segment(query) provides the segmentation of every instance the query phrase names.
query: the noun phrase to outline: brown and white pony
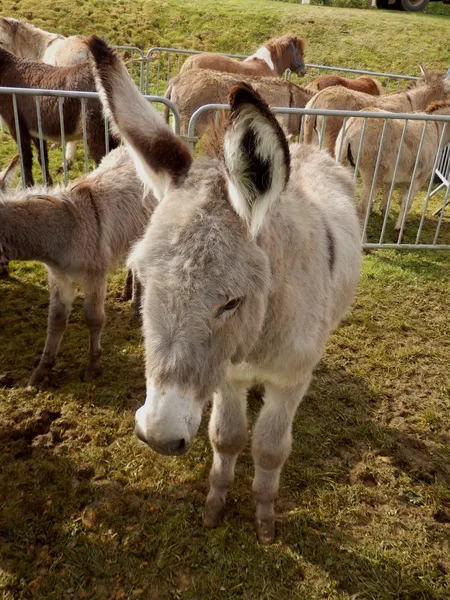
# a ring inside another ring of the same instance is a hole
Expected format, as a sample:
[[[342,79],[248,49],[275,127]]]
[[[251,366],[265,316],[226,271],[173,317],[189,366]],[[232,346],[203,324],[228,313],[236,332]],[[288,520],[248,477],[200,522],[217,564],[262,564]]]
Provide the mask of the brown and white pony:
[[[382,87],[379,81],[371,77],[364,75],[354,79],[350,79],[335,75],[321,75],[305,87],[316,92],[320,91],[328,87],[341,85],[349,89],[376,96],[382,95]]]
[[[145,341],[147,392],[145,404],[136,413],[136,435],[161,455],[184,455],[197,433],[204,407],[214,398],[209,430],[214,455],[204,516],[207,527],[218,526],[238,455],[247,446],[246,392],[255,382],[265,385],[264,405],[255,424],[252,443],[255,471],[253,486],[258,534],[261,542],[272,542],[276,528],[274,507],[282,468],[291,451],[292,422],[331,332],[349,308],[359,277],[361,252],[359,224],[353,203],[355,190],[350,173],[323,151],[301,144],[289,145],[278,123],[261,97],[246,83],[234,87],[230,95],[231,114],[221,148],[224,157],[194,161],[188,149],[138,91],[117,53],[94,35],[87,41],[95,62],[98,88],[107,113],[128,147],[141,176],[159,201],[143,239],[134,248],[130,260],[143,286],[143,326]]]
[[[183,65],[180,72],[184,73],[193,69],[209,69],[247,76],[281,76],[288,68],[299,76],[305,75],[304,53],[305,41],[292,34],[287,34],[281,37],[271,39],[263,44],[256,52],[244,60],[240,61],[217,53],[207,53],[190,56]]]

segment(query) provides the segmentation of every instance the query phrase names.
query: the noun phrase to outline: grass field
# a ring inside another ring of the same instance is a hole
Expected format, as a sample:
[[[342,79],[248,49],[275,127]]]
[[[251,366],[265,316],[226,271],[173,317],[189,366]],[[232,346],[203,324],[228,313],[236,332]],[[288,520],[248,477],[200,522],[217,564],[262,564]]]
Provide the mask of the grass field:
[[[294,450],[284,469],[277,507],[280,515],[276,544],[263,548],[256,542],[251,494],[252,462],[248,449],[241,457],[223,523],[216,531],[203,528],[201,518],[211,458],[205,420],[191,451],[184,458],[162,458],[146,448],[133,437],[134,410],[143,402],[145,392],[142,335],[132,324],[129,305],[119,300],[125,272],[110,276],[102,374],[94,383],[83,383],[78,379],[87,355],[87,336],[80,298],[76,303],[48,391],[26,390],[26,382],[42,350],[45,338],[48,293],[44,267],[33,263],[12,263],[11,278],[0,282],[0,599],[13,600],[233,599],[446,600],[450,598],[450,384],[449,253],[379,251],[365,257],[361,281],[353,310],[332,337],[294,424]],[[446,17],[317,7],[264,1],[136,1],[76,0],[71,6],[52,0],[0,1],[2,15],[31,18],[39,26],[64,33],[101,33],[113,42],[144,47],[166,45],[247,53],[279,31],[295,30],[308,40],[307,61],[416,74],[418,60],[441,70],[447,69],[450,22]],[[0,141],[1,163],[15,150],[4,137]],[[261,399],[249,398],[250,414],[256,416]],[[448,217],[440,241],[450,243]],[[84,168],[81,160],[76,163],[75,174]]]

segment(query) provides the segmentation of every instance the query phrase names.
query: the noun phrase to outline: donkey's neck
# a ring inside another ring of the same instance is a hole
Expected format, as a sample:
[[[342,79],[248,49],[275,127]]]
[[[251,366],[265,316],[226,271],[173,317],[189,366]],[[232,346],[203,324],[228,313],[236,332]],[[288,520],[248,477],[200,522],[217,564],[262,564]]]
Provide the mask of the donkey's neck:
[[[41,60],[49,44],[54,40],[60,37],[59,35],[48,32],[23,22],[20,22],[17,32],[18,39],[17,50],[17,54],[22,58],[34,60]]]
[[[279,75],[278,70],[276,65],[276,61],[274,61],[272,55],[270,51],[266,46],[262,46],[252,55],[245,59],[247,61],[254,59],[258,59],[264,61],[272,71],[274,75]]]
[[[413,88],[407,92],[407,94],[411,102],[413,110],[422,110],[428,104],[435,100],[439,100],[443,95],[442,90],[440,94],[439,91],[436,87],[432,87],[427,85],[424,85]]]

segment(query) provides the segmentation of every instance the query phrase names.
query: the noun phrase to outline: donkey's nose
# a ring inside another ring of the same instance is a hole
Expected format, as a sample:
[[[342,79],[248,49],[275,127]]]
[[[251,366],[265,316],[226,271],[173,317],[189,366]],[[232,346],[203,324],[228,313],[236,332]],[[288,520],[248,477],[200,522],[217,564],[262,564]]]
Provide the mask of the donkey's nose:
[[[156,452],[163,455],[172,456],[180,455],[184,454],[188,451],[189,447],[188,441],[183,438],[169,442],[162,443],[158,443],[153,440],[148,438],[143,432],[140,427],[136,425],[135,430],[135,434],[139,440],[143,442]]]
[[[185,439],[181,439],[165,444],[169,454],[174,455],[179,455],[183,454],[187,451],[188,447],[186,442]]]

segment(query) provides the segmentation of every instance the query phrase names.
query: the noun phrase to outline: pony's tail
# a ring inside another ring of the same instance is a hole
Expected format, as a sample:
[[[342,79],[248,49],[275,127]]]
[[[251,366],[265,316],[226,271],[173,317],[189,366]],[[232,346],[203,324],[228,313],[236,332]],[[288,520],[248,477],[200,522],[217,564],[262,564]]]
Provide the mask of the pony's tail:
[[[164,97],[168,99],[169,100],[171,99],[172,87],[173,86],[172,81],[169,81],[169,83],[166,91],[164,95]],[[164,119],[167,124],[169,124],[169,119],[170,111],[169,107],[165,104],[164,105]]]

